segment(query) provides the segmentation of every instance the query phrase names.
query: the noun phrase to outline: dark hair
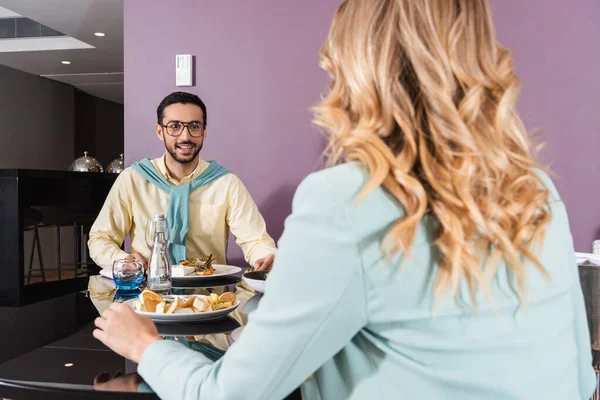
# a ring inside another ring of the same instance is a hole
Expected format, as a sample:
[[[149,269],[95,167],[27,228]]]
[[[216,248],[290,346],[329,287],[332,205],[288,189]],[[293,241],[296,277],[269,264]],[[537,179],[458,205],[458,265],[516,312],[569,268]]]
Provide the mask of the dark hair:
[[[184,92],[173,92],[164,98],[159,105],[157,109],[157,120],[159,124],[162,124],[162,120],[164,117],[164,109],[169,106],[173,104],[192,104],[196,105],[202,109],[204,121],[203,120],[205,127],[207,124],[207,110],[205,105],[203,101],[196,95],[190,93]]]

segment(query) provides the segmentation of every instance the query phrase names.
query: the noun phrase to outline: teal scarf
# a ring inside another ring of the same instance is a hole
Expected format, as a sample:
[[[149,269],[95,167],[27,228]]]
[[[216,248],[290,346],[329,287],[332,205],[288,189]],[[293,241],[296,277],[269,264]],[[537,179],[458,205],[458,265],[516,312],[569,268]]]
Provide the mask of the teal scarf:
[[[171,185],[155,167],[147,157],[133,164],[133,170],[137,172],[150,182],[165,192],[169,194],[170,198],[169,206],[166,217],[170,227],[170,256],[172,264],[176,264],[182,260],[186,259],[186,235],[188,231],[189,223],[189,194],[194,190],[210,183],[230,173],[230,171],[221,166],[215,161],[209,161],[210,165],[201,175],[188,184],[178,185]]]

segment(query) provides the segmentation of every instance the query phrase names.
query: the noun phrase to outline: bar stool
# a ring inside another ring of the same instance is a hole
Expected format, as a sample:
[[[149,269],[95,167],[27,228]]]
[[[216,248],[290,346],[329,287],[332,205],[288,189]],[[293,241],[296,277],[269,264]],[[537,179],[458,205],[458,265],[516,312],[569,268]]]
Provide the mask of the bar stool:
[[[41,277],[42,282],[46,281],[45,271],[38,227],[42,220],[42,214],[38,211],[30,207],[24,207],[24,231],[33,231],[34,235],[30,254],[27,278],[27,284],[30,284],[32,277]],[[33,268],[33,264],[36,248],[37,250],[39,267],[36,272]]]
[[[87,268],[95,266],[95,263],[89,259],[89,255],[87,251],[87,238],[89,229],[96,217],[84,216],[78,215],[70,210],[68,206],[36,206],[34,211],[38,211],[42,214],[41,221],[37,226],[42,227],[49,228],[53,227],[55,231],[55,267],[48,267],[46,264],[44,268],[45,273],[56,272],[57,277],[53,275],[45,278],[53,280],[74,279],[89,275]],[[72,260],[66,259],[65,255],[68,251],[67,248],[71,248]],[[71,233],[64,232],[63,228]],[[66,243],[62,241],[66,238]]]

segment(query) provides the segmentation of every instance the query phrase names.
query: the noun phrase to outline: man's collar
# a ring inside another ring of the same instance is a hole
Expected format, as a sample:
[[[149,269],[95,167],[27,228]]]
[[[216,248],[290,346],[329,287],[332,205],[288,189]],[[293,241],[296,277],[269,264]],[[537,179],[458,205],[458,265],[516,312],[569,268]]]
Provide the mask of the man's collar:
[[[209,163],[205,161],[198,155],[199,160],[198,164],[192,173],[185,177],[180,181],[170,175],[167,168],[166,161],[167,154],[166,153],[162,156],[151,161],[155,167],[167,181],[173,185],[184,184],[190,183],[199,176],[205,171],[209,164]]]

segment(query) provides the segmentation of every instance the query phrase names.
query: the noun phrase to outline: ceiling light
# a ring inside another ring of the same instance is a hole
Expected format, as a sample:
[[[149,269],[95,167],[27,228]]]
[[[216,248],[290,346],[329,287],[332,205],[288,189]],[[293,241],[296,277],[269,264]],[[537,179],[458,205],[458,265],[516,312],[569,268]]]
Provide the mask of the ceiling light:
[[[61,36],[59,37],[43,37],[21,38],[17,40],[0,40],[0,53],[38,51],[61,50],[86,49],[93,49],[93,46],[71,37],[65,36]]]
[[[97,32],[96,31],[95,36],[102,37],[106,36],[105,35],[105,33],[101,32]]]
[[[72,63],[69,61],[62,61],[62,64],[68,65]]]
[[[71,363],[67,363],[63,365],[66,367],[71,367],[75,364]]]

